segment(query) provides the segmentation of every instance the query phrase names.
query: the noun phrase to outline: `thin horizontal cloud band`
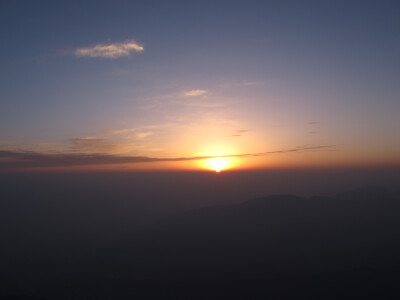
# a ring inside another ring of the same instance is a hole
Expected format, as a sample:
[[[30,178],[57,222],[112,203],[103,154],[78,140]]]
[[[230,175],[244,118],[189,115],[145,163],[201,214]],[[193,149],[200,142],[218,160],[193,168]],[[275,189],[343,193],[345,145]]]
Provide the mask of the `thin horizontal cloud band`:
[[[51,154],[35,152],[14,151],[6,150],[0,150],[0,170],[2,169],[46,167],[66,167],[73,166],[96,165],[131,163],[169,162],[188,161],[208,159],[218,157],[251,157],[264,156],[274,154],[316,150],[333,149],[336,145],[321,145],[317,146],[310,146],[298,147],[290,149],[265,152],[227,155],[211,156],[175,157],[177,158],[160,158],[141,156],[124,156],[101,154],[72,154],[68,153],[64,154]]]

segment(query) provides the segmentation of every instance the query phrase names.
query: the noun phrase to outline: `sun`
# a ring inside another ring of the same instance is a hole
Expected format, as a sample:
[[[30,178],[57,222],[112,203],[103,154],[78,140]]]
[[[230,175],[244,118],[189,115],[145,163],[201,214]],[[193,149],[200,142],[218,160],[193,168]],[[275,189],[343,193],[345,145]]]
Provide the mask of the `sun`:
[[[239,151],[234,147],[230,147],[226,145],[209,145],[201,147],[204,148],[194,155],[202,158],[198,160],[195,163],[198,168],[209,170],[219,173],[223,171],[237,168],[239,166],[239,162],[238,155],[234,154]]]
[[[225,169],[229,168],[232,164],[232,159],[227,157],[216,157],[208,159],[205,162],[206,167],[209,169],[215,170],[218,173]]]

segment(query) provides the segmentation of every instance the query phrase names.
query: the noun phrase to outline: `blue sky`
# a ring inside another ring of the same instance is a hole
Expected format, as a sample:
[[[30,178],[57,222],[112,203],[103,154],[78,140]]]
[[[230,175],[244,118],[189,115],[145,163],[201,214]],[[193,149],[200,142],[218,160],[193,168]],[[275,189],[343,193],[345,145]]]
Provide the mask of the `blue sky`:
[[[321,154],[307,153],[298,161],[315,164],[347,164],[358,159],[360,164],[399,163],[400,144],[399,137],[400,88],[398,84],[400,77],[400,4],[396,1],[2,1],[0,12],[0,34],[3,42],[0,51],[0,150],[26,152],[73,154],[98,154],[176,158],[210,155],[230,155],[285,150],[301,147],[331,145],[332,149]],[[286,156],[275,163],[294,160]]]

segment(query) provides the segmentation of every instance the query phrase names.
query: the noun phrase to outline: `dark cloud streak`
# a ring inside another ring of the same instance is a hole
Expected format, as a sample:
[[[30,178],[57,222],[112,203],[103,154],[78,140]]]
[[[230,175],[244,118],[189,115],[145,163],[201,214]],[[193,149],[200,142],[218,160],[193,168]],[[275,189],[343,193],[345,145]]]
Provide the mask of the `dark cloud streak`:
[[[332,145],[320,145],[318,146],[306,146],[283,150],[255,153],[238,154],[218,156],[200,156],[186,157],[164,158],[158,158],[142,156],[123,156],[103,154],[60,153],[53,154],[34,152],[22,151],[0,150],[0,170],[6,170],[32,168],[67,167],[76,166],[99,165],[115,164],[134,163],[167,162],[189,161],[207,159],[217,157],[234,157],[238,158],[245,157],[256,157],[282,153],[288,153],[304,151],[323,150],[331,150],[336,146]]]

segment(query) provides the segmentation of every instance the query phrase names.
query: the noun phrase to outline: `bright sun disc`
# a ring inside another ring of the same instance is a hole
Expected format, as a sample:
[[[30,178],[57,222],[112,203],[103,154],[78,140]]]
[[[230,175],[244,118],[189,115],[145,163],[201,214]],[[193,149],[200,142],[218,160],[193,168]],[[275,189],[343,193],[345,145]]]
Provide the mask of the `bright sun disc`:
[[[227,157],[214,157],[216,158],[207,159],[205,162],[207,168],[215,170],[217,172],[219,172],[227,168],[231,165],[231,159]]]

